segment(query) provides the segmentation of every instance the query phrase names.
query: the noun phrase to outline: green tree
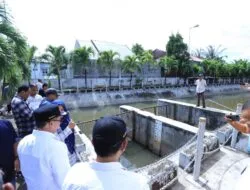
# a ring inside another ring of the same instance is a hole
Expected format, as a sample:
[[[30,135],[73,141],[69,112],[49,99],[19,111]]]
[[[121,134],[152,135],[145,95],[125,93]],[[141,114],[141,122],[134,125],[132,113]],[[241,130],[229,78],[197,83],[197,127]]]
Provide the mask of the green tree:
[[[82,47],[73,51],[71,55],[71,57],[73,65],[74,71],[80,70],[81,74],[84,69],[85,83],[85,88],[87,88],[87,72],[88,66],[90,62],[90,57],[95,55],[94,50],[90,47],[84,47],[86,46]]]
[[[166,84],[166,80],[167,74],[170,74],[174,72],[175,74],[178,70],[178,64],[176,60],[173,57],[165,56],[161,58],[159,62],[159,67],[160,65],[163,69],[165,81],[165,86]]]
[[[0,79],[3,79],[2,91],[4,89],[6,84],[9,83],[9,92],[14,92],[16,87],[22,80],[26,73],[26,72],[25,68],[27,68],[25,64],[26,57],[27,51],[27,45],[26,40],[14,26],[9,22],[10,20],[10,16],[6,10],[5,9],[3,4],[0,4],[0,63],[1,61],[0,70]]]
[[[27,71],[28,81],[30,84],[31,74],[31,64],[33,60],[35,65],[36,65],[38,60],[38,59],[39,58],[35,57],[35,52],[37,51],[37,47],[36,46],[32,46],[28,48],[27,57],[27,64],[26,64],[28,67]]]
[[[152,65],[156,65],[156,62],[155,61],[151,50],[149,50],[142,52],[142,54],[140,56],[136,56],[138,57],[138,60],[140,64],[140,71],[142,74],[142,75],[144,79],[144,74],[143,69],[144,65],[148,64]]]
[[[176,35],[172,34],[169,38],[169,40],[166,46],[167,55],[170,56],[174,57],[174,58],[178,63],[178,76],[186,78],[187,76],[190,72],[191,68],[189,58],[190,60],[190,56],[188,52],[188,47],[186,43],[184,43],[183,38],[178,32]]]
[[[193,75],[196,76],[201,73],[203,72],[203,68],[199,65],[198,64],[194,64],[192,65]]]
[[[51,45],[49,45],[46,50],[47,53],[43,55],[42,54],[42,58],[46,60],[51,64],[50,66],[51,70],[50,72],[56,75],[58,80],[58,85],[60,91],[61,89],[61,78],[60,71],[66,67],[68,63],[68,58],[66,54],[64,46],[60,46],[56,47]]]
[[[136,43],[136,45],[135,43],[132,47],[132,52],[137,56],[141,56],[144,51],[144,49],[141,44]]]
[[[100,57],[98,58],[97,63],[102,64],[108,69],[109,73],[109,87],[111,87],[112,73],[112,69],[116,61],[118,61],[119,55],[119,53],[117,52],[115,52],[111,50],[107,51],[104,51],[100,53]]]
[[[132,81],[133,73],[137,71],[140,71],[141,67],[137,56],[133,55],[131,56],[126,56],[122,64],[122,67],[124,71],[130,73],[130,86],[132,89]]]

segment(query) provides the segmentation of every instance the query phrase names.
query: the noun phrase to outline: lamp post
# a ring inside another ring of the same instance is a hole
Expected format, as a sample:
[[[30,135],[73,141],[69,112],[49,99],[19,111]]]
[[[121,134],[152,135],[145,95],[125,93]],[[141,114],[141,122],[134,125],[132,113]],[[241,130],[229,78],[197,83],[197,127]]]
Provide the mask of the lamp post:
[[[188,47],[189,51],[189,55],[191,52],[191,45],[190,47],[191,43],[191,29],[199,27],[199,24],[195,25],[189,28],[189,43]]]

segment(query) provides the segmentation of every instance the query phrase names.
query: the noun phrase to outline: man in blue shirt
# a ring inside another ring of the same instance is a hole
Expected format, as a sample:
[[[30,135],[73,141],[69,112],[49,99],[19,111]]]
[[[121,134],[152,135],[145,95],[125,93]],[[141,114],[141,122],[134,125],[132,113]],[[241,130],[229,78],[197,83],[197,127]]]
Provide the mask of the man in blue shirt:
[[[61,110],[67,112],[67,115],[63,116],[61,120],[60,127],[59,131],[56,132],[60,133],[63,132],[70,123],[71,119],[66,107],[64,102],[63,101],[58,99],[58,94],[55,88],[48,88],[46,92],[46,98],[43,99],[39,107],[41,107],[48,104],[54,104],[58,105]],[[77,156],[75,152],[75,142],[74,129],[72,129],[72,133],[71,134],[65,133],[66,134],[63,139],[61,137],[61,140],[63,140],[67,146],[69,154],[70,164],[73,165],[78,161],[78,160]]]
[[[11,182],[15,185],[14,178],[15,180],[15,163],[17,164],[19,163],[18,160],[16,149],[17,147],[17,143],[16,138],[17,140],[17,135],[10,121],[6,120],[0,120],[0,169],[2,169],[4,173],[3,181],[4,183]]]

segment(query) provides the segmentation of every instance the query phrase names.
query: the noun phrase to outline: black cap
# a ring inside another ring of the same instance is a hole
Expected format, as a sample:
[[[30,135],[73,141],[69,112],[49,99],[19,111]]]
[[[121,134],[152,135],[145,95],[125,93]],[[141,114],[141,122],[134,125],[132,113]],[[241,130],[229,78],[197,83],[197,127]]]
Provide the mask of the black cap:
[[[53,88],[50,88],[46,90],[46,96],[51,95],[49,94],[53,94],[57,96],[58,96],[57,90]]]
[[[50,104],[46,104],[48,105],[45,105],[35,110],[34,113],[33,112],[36,122],[45,122],[51,120],[56,117],[65,115],[67,113],[65,112],[61,112],[59,109],[58,105]]]
[[[96,143],[94,142],[103,143],[110,146],[115,145],[121,142],[125,139],[127,132],[126,124],[125,123],[120,117],[114,116],[106,116],[96,121],[95,125],[94,126],[92,134],[93,141],[94,145]]]
[[[202,77],[203,75],[204,74],[199,74],[199,77]]]

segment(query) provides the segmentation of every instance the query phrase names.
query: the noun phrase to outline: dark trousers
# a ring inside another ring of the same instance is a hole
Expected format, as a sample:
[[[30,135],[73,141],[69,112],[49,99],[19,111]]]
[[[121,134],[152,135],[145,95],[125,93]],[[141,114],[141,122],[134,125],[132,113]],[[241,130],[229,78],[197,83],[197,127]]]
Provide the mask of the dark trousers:
[[[200,93],[197,93],[197,106],[200,106],[200,99],[202,98],[203,109],[204,107],[205,109],[205,99],[204,92]]]

